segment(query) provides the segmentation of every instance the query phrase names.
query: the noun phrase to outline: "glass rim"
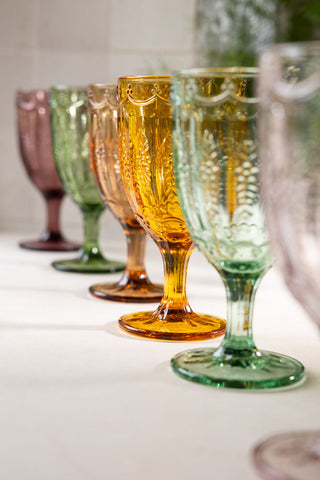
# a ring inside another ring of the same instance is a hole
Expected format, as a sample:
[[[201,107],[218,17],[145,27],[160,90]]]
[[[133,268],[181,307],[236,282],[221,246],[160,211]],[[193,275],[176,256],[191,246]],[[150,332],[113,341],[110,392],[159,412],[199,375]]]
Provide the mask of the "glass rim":
[[[101,83],[89,83],[87,87],[88,89],[93,88],[115,88],[117,87],[117,83],[103,83],[99,82]]]
[[[274,52],[279,54],[279,56],[285,56],[292,57],[296,55],[297,53],[301,55],[311,55],[315,52],[320,52],[320,41],[295,42],[279,43],[271,45],[265,48],[261,53],[262,57],[266,53],[270,52],[270,53]]]
[[[247,67],[204,67],[185,69],[175,71],[173,75],[175,78],[202,77],[232,76],[239,76],[256,77],[259,72],[259,67]]]
[[[118,83],[128,80],[133,81],[139,82],[148,81],[168,81],[172,79],[172,75],[130,75],[128,76],[120,76],[118,79]]]
[[[48,93],[50,89],[42,88],[34,88],[28,89],[18,88],[15,90],[15,94],[36,94],[39,92],[44,92]]]
[[[87,92],[87,86],[71,86],[60,84],[49,87],[51,92],[52,91],[54,90],[58,92],[71,92],[69,93],[76,92]]]

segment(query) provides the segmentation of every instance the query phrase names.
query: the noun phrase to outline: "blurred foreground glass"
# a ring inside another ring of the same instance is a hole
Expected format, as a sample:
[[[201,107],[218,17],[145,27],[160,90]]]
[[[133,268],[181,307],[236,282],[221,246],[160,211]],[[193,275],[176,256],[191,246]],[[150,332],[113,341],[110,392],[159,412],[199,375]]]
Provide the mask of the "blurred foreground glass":
[[[119,155],[123,179],[131,206],[141,224],[153,239],[159,248],[163,259],[165,276],[164,285],[164,295],[156,312],[141,312],[127,315],[120,318],[119,323],[122,328],[134,334],[155,339],[178,340],[199,340],[220,335],[224,332],[224,320],[206,315],[195,314],[191,309],[186,297],[186,277],[188,260],[194,247],[185,223],[178,201],[173,170],[172,135],[172,117],[170,101],[170,91],[171,77],[124,77],[119,79],[119,99],[120,103],[119,124]]]
[[[266,219],[272,245],[287,286],[315,322],[320,326],[320,283],[319,279],[320,261],[320,42],[303,44],[277,45],[264,52],[260,58],[261,75],[258,86],[261,99],[261,108],[259,121],[260,149],[262,164],[262,188],[266,214]],[[320,480],[320,432],[305,431],[276,435],[257,446],[254,451],[254,461],[263,478],[270,480]]]
[[[62,200],[65,194],[57,173],[52,154],[49,95],[48,91],[40,89],[39,90],[23,91],[17,91],[16,96],[17,120],[18,139],[21,157],[25,168],[28,175],[33,184],[39,189],[45,199],[47,210],[47,221],[46,228],[39,240],[27,241],[21,242],[20,246],[27,249],[50,251],[70,251],[79,249],[79,245],[66,241],[60,231],[60,209]]]
[[[84,242],[77,258],[68,260],[55,261],[52,265],[59,270],[88,273],[116,272],[124,268],[123,263],[105,259],[100,251],[98,240],[100,217],[105,208],[94,180],[90,167],[88,137],[89,139],[88,126],[87,89],[83,87],[52,87],[51,92],[51,118],[53,149],[53,154],[59,176],[67,192],[80,208],[83,216],[84,224]]]
[[[162,298],[163,286],[151,284],[145,269],[146,233],[137,221],[128,201],[121,176],[118,149],[118,104],[116,94],[118,85],[112,84],[92,84],[88,86],[89,112],[90,117],[89,132],[90,158],[92,170],[103,201],[122,225],[127,241],[127,262],[125,270],[119,282],[115,283],[99,283],[90,287],[90,292],[98,298],[128,302],[156,302]]]
[[[219,68],[184,71],[176,74],[173,82],[175,171],[180,202],[192,238],[200,250],[219,272],[226,288],[228,308],[226,334],[219,349],[208,348],[192,350],[180,353],[172,359],[171,364],[176,373],[189,380],[214,386],[252,389],[269,388],[293,384],[303,376],[304,368],[299,362],[283,355],[259,350],[255,345],[252,334],[252,316],[255,293],[263,275],[270,267],[272,263],[260,200],[259,169],[257,153],[256,125],[258,100],[254,95],[254,84],[257,72],[254,68]]]

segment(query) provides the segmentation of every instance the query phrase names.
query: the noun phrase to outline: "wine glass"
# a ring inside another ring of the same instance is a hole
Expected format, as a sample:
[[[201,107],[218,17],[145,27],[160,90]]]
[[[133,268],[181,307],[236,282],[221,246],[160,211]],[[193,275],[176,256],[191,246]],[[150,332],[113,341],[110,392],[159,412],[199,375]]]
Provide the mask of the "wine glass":
[[[19,244],[22,248],[35,250],[52,251],[70,251],[79,249],[79,245],[65,240],[60,229],[60,213],[61,203],[65,193],[56,171],[52,154],[52,147],[50,121],[49,92],[42,89],[25,91],[17,90],[16,95],[17,121],[17,127],[19,147],[22,160],[27,173],[30,179],[43,195],[46,204],[47,216],[46,227],[39,240],[24,241]]]
[[[320,42],[300,44],[281,44],[270,47],[260,57],[261,75],[259,79],[258,88],[261,99],[259,125],[260,149],[262,164],[262,188],[267,224],[273,249],[287,286],[313,320],[320,326],[320,284],[319,280],[320,252],[319,222],[320,216]],[[256,446],[253,453],[254,462],[262,477],[269,480],[318,480],[320,476],[320,431],[300,431],[275,435]]]
[[[138,220],[160,249],[164,266],[164,295],[158,308],[153,312],[140,312],[122,316],[119,321],[120,327],[133,334],[154,339],[179,340],[199,340],[220,335],[224,332],[225,322],[220,318],[197,314],[192,311],[186,297],[186,277],[188,260],[194,247],[184,220],[178,201],[173,170],[172,131],[172,112],[170,102],[170,91],[171,77],[167,76],[120,77],[118,85],[119,105],[119,155],[122,176],[130,204]]]
[[[53,267],[59,270],[85,273],[114,272],[125,269],[123,263],[105,259],[100,250],[98,242],[99,223],[101,215],[105,208],[96,185],[90,168],[88,135],[88,122],[87,91],[86,87],[52,87],[50,92],[51,96],[51,119],[53,150],[53,154],[59,176],[66,190],[74,201],[79,205],[83,216],[84,224],[84,242],[77,258],[56,261],[52,263]]]
[[[179,72],[174,76],[172,97],[174,122],[174,133],[175,171],[180,202],[191,236],[200,250],[218,271],[225,285],[227,296],[227,319],[226,334],[219,349],[207,348],[191,350],[177,354],[171,361],[172,369],[185,379],[218,387],[227,387],[249,389],[264,389],[293,384],[302,378],[304,369],[301,363],[287,356],[258,349],[253,341],[252,328],[253,302],[257,288],[264,274],[271,266],[272,262],[261,205],[259,178],[259,165],[257,153],[256,124],[258,99],[254,95],[254,83],[257,73],[255,68],[235,68],[196,69]]]
[[[145,266],[146,233],[136,219],[127,199],[121,176],[118,149],[118,121],[117,84],[92,84],[88,86],[89,126],[89,144],[91,167],[102,198],[113,214],[121,223],[126,237],[127,245],[127,264],[121,279],[116,283],[101,283],[93,285],[88,289],[95,296],[102,299],[129,302],[141,302],[145,303],[158,301],[162,298],[163,286],[153,284],[148,277]]]

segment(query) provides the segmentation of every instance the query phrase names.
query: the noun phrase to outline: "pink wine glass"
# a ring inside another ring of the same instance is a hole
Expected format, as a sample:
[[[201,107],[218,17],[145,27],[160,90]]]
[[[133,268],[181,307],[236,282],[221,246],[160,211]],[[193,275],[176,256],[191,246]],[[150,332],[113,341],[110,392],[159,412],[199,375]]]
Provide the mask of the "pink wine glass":
[[[39,89],[40,90],[22,91],[17,91],[16,96],[17,118],[17,126],[19,146],[21,156],[24,166],[29,177],[32,182],[40,191],[45,199],[47,210],[47,220],[45,229],[39,240],[21,241],[20,246],[27,249],[49,251],[71,251],[79,249],[79,245],[65,240],[60,229],[60,211],[61,203],[65,193],[56,171],[52,153],[51,129],[50,124],[50,116],[49,95],[48,91]]]
[[[260,77],[258,83],[258,91],[261,109],[259,119],[260,155],[262,162],[262,185],[267,224],[273,249],[287,286],[313,320],[320,328],[320,283],[319,279],[320,261],[320,42],[313,43],[278,45],[271,47],[260,56]],[[311,430],[276,434],[256,446],[253,451],[253,458],[257,469],[263,478],[269,480],[320,480],[320,431]]]

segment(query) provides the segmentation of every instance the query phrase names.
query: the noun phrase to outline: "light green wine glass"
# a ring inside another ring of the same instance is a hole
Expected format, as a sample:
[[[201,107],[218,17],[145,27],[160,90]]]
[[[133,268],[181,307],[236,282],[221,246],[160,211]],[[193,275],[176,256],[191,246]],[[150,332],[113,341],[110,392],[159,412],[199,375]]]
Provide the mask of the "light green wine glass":
[[[296,360],[280,354],[259,350],[254,343],[252,332],[252,316],[254,296],[264,274],[271,266],[272,262],[261,204],[256,133],[257,110],[258,100],[254,95],[254,87],[257,70],[253,68],[216,68],[182,71],[174,76],[172,97],[174,121],[174,160],[179,199],[192,238],[196,245],[217,270],[221,276],[227,292],[227,324],[225,337],[218,349],[206,348],[191,350],[177,354],[171,361],[172,367],[177,374],[189,380],[214,386],[253,389],[270,388],[294,384],[304,376],[304,366]]]
[[[102,254],[98,242],[100,218],[105,208],[96,185],[90,168],[89,151],[89,145],[87,95],[87,87],[52,87],[50,93],[53,155],[59,177],[66,191],[80,208],[83,216],[84,224],[84,242],[77,258],[60,260],[52,263],[53,267],[59,270],[83,273],[108,273],[124,270],[125,265],[121,262],[106,259]]]

